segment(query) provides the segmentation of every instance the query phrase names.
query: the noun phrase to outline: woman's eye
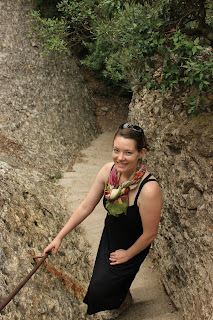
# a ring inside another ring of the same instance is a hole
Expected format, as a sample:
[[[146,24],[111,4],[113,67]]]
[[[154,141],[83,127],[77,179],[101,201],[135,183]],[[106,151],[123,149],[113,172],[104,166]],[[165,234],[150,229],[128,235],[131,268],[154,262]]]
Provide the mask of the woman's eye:
[[[128,152],[127,150],[126,154],[128,155],[132,155],[132,152]]]
[[[117,153],[120,151],[118,149],[114,149],[114,152]]]

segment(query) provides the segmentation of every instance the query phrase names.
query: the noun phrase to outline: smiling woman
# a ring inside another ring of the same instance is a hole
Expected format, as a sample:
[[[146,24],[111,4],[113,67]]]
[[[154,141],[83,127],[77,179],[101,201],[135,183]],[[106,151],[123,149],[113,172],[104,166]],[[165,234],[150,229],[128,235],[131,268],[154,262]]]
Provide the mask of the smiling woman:
[[[139,152],[136,147],[136,143],[135,140],[131,139],[127,139],[121,136],[117,136],[114,140],[113,156],[113,160],[115,164],[115,166],[118,172],[122,172],[123,180],[125,180],[125,176],[128,179],[134,170],[137,168],[138,162],[142,157],[145,152],[145,148],[144,148]]]
[[[102,311],[123,308],[132,282],[142,263],[148,254],[151,243],[157,235],[158,227],[163,200],[161,190],[156,180],[146,169],[142,162],[142,158],[147,148],[147,143],[143,131],[140,127],[129,124],[123,124],[118,129],[114,137],[113,154],[113,162],[107,163],[99,172],[91,189],[86,197],[72,215],[70,219],[52,242],[48,245],[44,251],[45,253],[54,248],[54,256],[56,254],[63,238],[87,217],[91,213],[104,194],[103,203],[107,213],[105,224],[98,251],[91,281],[86,295],[84,301],[88,306],[87,314],[93,314]]]

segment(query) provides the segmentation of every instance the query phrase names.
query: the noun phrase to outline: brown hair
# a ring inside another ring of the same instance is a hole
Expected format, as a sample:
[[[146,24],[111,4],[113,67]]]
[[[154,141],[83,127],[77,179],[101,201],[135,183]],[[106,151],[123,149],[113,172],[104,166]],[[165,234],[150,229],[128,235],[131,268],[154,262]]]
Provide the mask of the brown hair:
[[[136,147],[139,152],[143,149],[143,148],[148,149],[148,145],[147,140],[144,133],[143,129],[140,127],[129,123],[125,123],[125,124],[120,125],[115,134],[114,139],[114,141],[117,136],[120,136],[127,139],[133,139],[136,143]]]

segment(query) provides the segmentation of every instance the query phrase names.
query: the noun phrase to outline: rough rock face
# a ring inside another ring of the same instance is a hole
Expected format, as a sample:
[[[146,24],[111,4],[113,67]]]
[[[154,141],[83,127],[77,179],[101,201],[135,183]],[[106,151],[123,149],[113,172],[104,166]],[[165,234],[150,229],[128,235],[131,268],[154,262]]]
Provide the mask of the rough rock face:
[[[0,286],[0,301],[2,302],[16,286],[31,270],[34,266],[32,256],[42,255],[43,249],[54,237],[67,220],[67,213],[59,201],[60,191],[58,186],[46,180],[35,171],[13,168],[6,163],[1,162],[0,171],[1,190],[0,193],[1,213],[0,228],[0,270],[1,275]],[[82,300],[89,281],[89,262],[87,249],[81,229],[77,228],[68,236],[64,240],[57,258],[49,257],[36,273],[21,290],[2,312],[2,320],[21,319],[51,319],[56,320],[61,319],[85,319],[85,308],[82,304]]]
[[[41,255],[45,246],[50,242],[68,219],[69,215],[64,209],[60,187],[52,182],[54,177],[62,170],[70,165],[77,154],[97,133],[93,104],[89,96],[79,69],[74,58],[67,56],[58,61],[55,56],[43,57],[41,53],[41,45],[38,40],[29,35],[29,27],[27,22],[26,13],[32,9],[33,0],[14,1],[0,1],[1,40],[0,67],[1,72],[0,79],[0,194],[1,215],[0,224],[0,303],[5,298],[33,267],[33,260],[29,253],[29,249],[32,255]],[[18,319],[46,319],[50,320],[67,319],[84,319],[85,308],[82,302],[82,297],[87,287],[90,271],[91,273],[87,252],[87,245],[84,240],[81,228],[78,228],[64,240],[63,245],[57,258],[49,257],[39,270],[8,306],[2,312],[1,319],[5,320]]]
[[[130,106],[129,120],[142,126],[149,140],[150,150],[146,155],[147,167],[157,178],[163,190],[165,200],[159,233],[154,243],[154,257],[162,273],[162,281],[169,295],[177,307],[182,310],[186,320],[198,319],[202,320],[212,319],[213,303],[212,299],[213,285],[212,262],[212,234],[213,228],[212,205],[213,177],[212,172],[213,158],[213,115],[209,113],[204,113],[197,116],[188,117],[182,106],[181,99],[173,99],[168,96],[162,97],[158,91],[149,93],[145,90],[140,91],[136,90]]]
[[[60,59],[56,56],[42,57],[41,44],[36,38],[29,35],[29,28],[27,14],[32,8],[33,1],[28,0],[16,1],[8,1],[0,1],[1,41],[1,53],[0,58],[1,76],[0,80],[1,86],[0,94],[1,132],[6,137],[16,141],[25,155],[22,159],[22,163],[33,164],[40,168],[50,166],[60,168],[61,164],[72,160],[76,156],[76,152],[84,146],[96,133],[96,126],[94,114],[94,105],[89,97],[87,88],[83,83],[83,78],[74,58],[67,56]],[[9,162],[19,165],[19,152],[17,157],[10,156]],[[55,154],[59,155],[56,160]]]

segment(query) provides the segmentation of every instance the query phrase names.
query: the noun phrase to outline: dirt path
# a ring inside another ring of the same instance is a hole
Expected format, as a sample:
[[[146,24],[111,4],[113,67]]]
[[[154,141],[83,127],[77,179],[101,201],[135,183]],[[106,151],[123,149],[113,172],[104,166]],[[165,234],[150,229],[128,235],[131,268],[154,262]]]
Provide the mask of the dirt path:
[[[151,260],[148,257],[143,264],[133,283],[131,288],[134,304],[126,312],[119,316],[118,320],[175,320],[183,320],[179,314],[175,309],[160,283],[158,273],[152,264]],[[66,188],[67,195],[67,207],[71,213],[84,198],[94,180],[96,175],[100,169],[106,162],[111,161],[112,141],[114,132],[105,132],[92,142],[90,147],[86,149],[82,152],[82,157],[74,164],[72,172],[65,173],[60,181],[61,185]],[[94,211],[82,224],[86,231],[86,236],[91,245],[91,260],[94,261],[103,227],[105,216],[105,211],[102,206],[102,202],[101,201]]]

